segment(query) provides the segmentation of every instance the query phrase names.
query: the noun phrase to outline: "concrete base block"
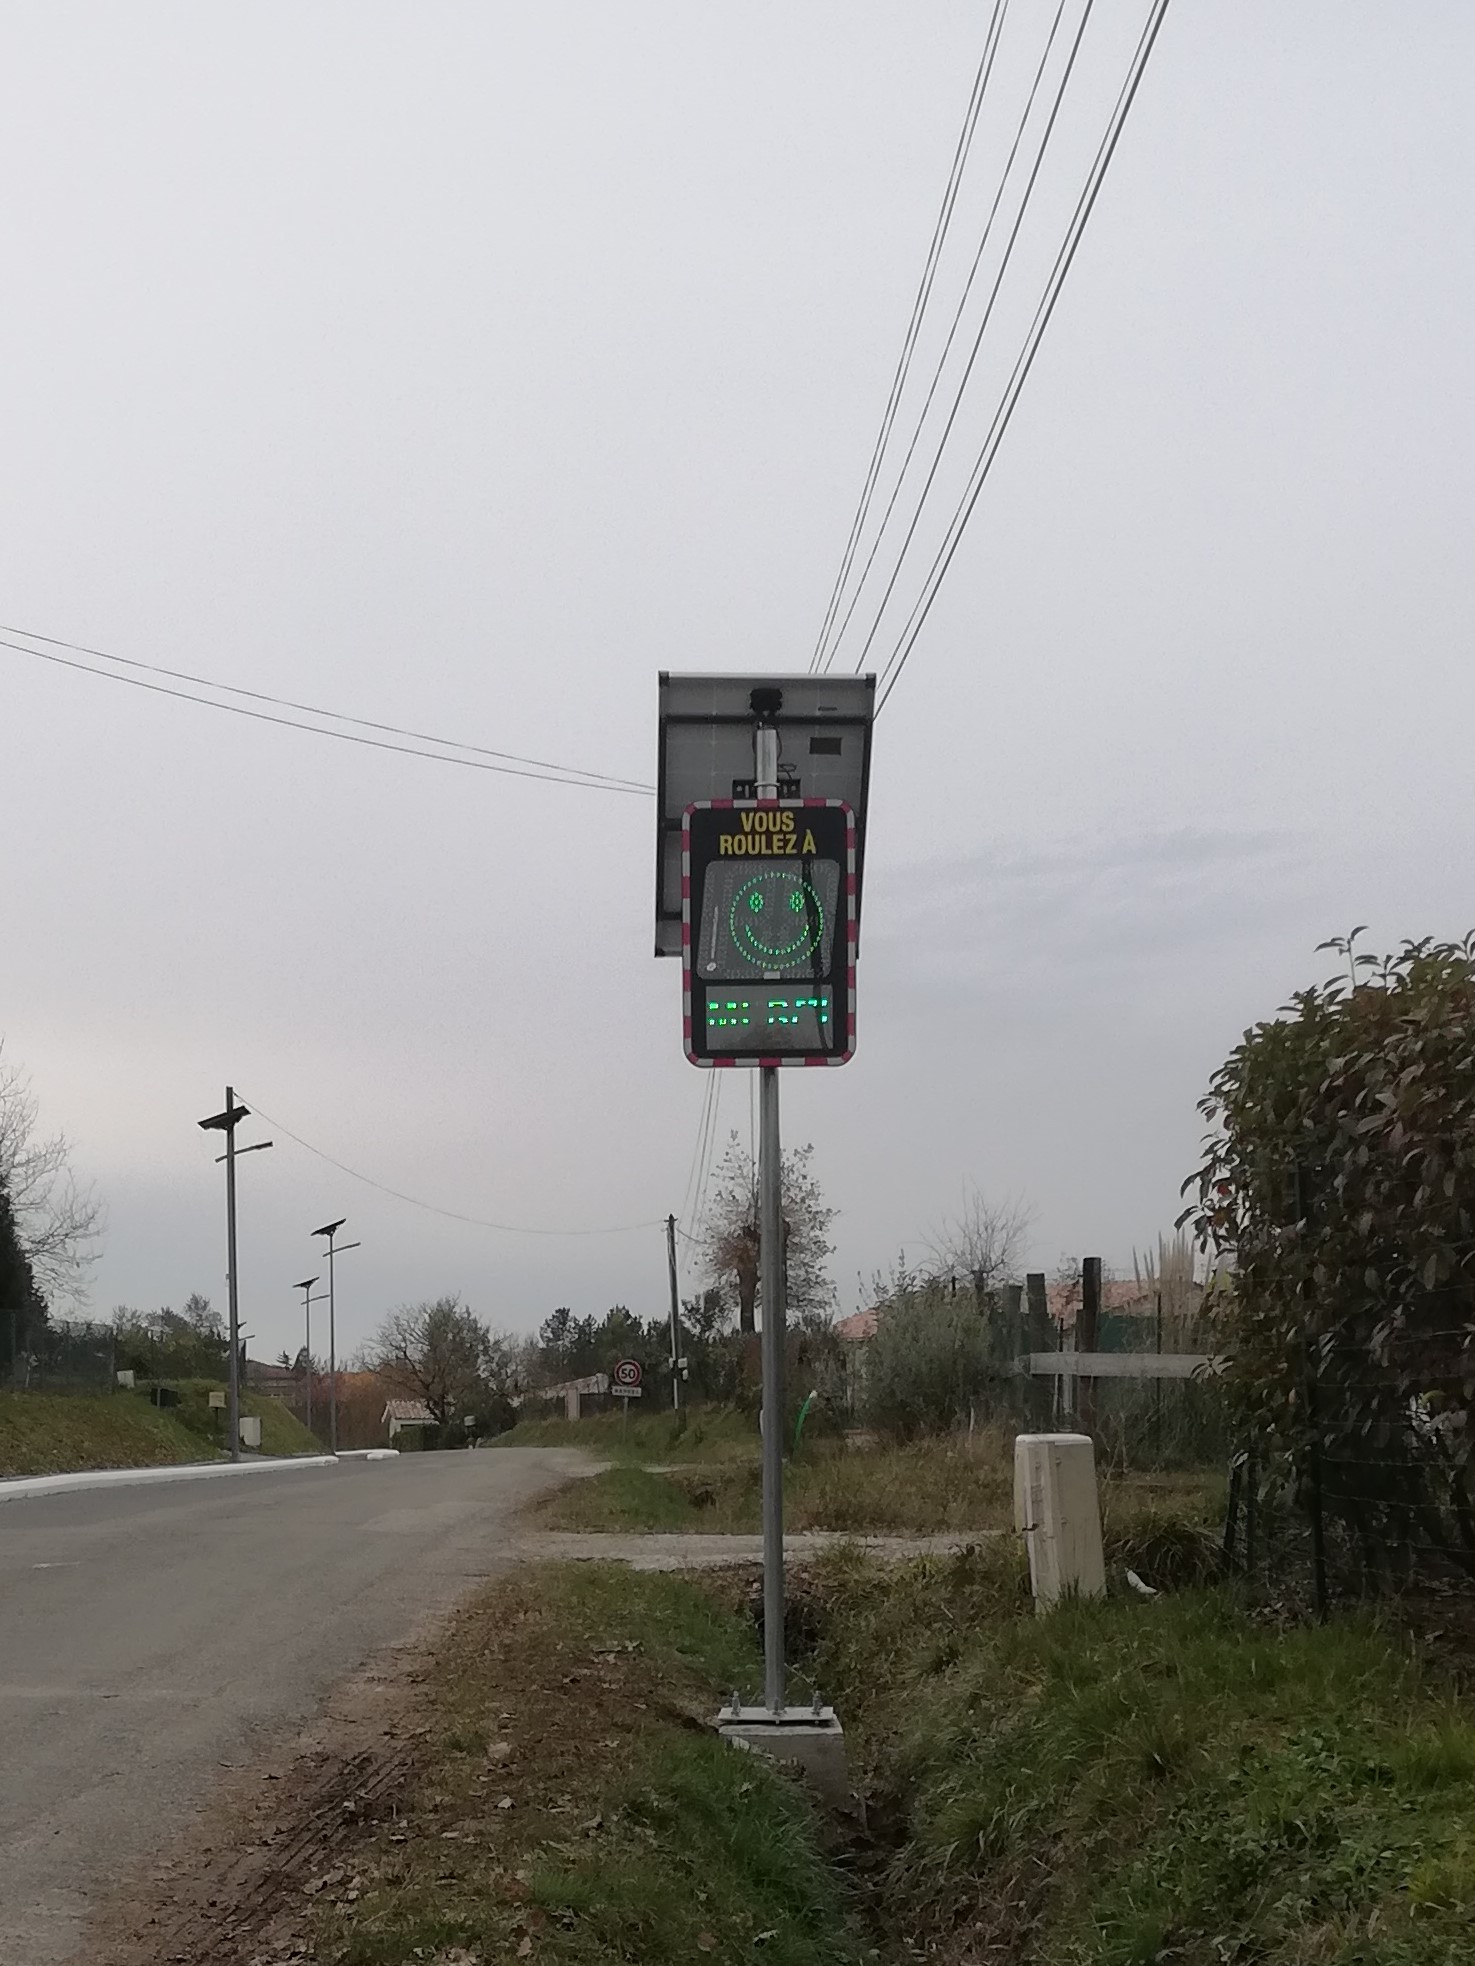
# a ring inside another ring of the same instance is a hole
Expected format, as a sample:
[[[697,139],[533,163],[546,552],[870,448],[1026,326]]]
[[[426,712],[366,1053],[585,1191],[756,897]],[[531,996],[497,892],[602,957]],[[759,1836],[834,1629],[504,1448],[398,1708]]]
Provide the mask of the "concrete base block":
[[[794,1764],[827,1806],[840,1813],[855,1814],[859,1806],[851,1788],[843,1727],[832,1707],[787,1708],[779,1717],[765,1707],[726,1708],[715,1717],[718,1734],[735,1748],[757,1752]]]
[[[1025,1537],[1036,1609],[1043,1612],[1064,1598],[1103,1596],[1105,1588],[1101,1519],[1092,1440],[1087,1436],[1071,1434],[1018,1435],[1015,1456],[1015,1526]]]

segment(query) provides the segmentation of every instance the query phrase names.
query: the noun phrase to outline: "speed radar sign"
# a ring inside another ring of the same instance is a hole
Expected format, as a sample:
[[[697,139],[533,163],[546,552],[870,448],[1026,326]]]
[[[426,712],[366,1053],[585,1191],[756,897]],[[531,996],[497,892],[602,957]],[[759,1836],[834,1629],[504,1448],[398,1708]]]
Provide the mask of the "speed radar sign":
[[[853,1053],[855,1025],[856,835],[853,811],[841,800],[726,800],[689,806],[683,828],[683,1021],[687,1057],[704,1066],[845,1064]]]

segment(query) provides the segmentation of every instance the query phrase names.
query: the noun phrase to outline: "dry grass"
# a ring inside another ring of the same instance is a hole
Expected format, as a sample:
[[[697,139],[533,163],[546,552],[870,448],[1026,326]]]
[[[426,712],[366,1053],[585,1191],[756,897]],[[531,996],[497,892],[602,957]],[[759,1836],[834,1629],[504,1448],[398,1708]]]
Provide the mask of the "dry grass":
[[[820,1529],[861,1534],[921,1534],[1009,1529],[1013,1521],[1012,1437],[997,1428],[897,1445],[872,1439],[862,1446],[831,1440],[810,1443],[786,1470],[786,1521],[791,1530]],[[540,1526],[551,1529],[624,1532],[755,1533],[761,1526],[761,1474],[755,1460],[692,1466],[668,1465],[658,1471],[624,1465],[571,1485],[535,1507]],[[1215,1474],[1122,1475],[1103,1482],[1105,1521],[1121,1535],[1150,1535],[1160,1518],[1177,1522],[1190,1519],[1207,1530],[1222,1510],[1223,1481]]]

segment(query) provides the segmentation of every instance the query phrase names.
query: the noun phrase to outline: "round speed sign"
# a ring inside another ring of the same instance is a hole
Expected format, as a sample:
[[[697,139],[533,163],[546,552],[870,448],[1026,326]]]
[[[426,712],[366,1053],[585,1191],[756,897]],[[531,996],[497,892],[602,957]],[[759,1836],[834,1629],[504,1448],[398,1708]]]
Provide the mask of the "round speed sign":
[[[627,1358],[616,1362],[611,1375],[613,1384],[615,1388],[635,1389],[640,1387],[642,1379],[642,1369],[638,1360]]]

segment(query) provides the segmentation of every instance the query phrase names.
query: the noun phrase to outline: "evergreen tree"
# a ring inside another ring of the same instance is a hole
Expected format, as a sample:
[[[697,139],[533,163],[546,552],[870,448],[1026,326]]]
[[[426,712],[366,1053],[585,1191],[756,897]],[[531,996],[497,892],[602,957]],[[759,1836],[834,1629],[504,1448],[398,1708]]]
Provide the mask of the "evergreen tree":
[[[0,1184],[0,1364],[9,1367],[17,1356],[31,1349],[46,1321],[46,1304],[36,1284],[32,1266],[19,1237],[9,1194]]]

